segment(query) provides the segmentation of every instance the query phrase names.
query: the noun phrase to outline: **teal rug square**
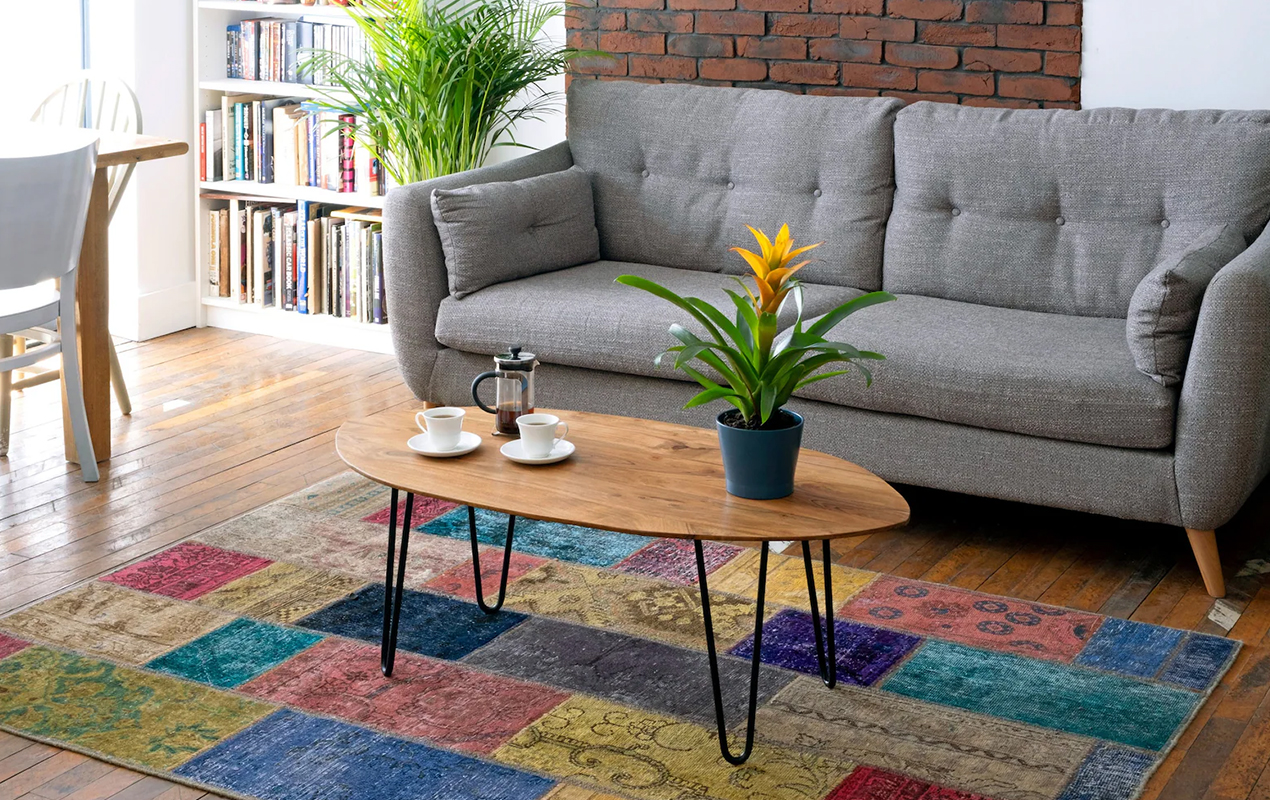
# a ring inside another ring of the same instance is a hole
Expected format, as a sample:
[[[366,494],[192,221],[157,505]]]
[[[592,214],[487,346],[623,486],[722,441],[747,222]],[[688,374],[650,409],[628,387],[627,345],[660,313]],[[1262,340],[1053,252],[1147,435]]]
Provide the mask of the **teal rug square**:
[[[148,663],[150,669],[224,689],[234,688],[264,673],[321,640],[321,636],[248,619],[240,618]]]
[[[597,567],[611,567],[655,540],[646,537],[518,517],[515,524],[514,549],[519,552]],[[460,507],[414,529],[424,533],[458,539],[467,540],[470,536],[466,507]],[[479,508],[476,512],[477,538],[481,543],[500,547],[504,545],[507,526],[507,515]]]

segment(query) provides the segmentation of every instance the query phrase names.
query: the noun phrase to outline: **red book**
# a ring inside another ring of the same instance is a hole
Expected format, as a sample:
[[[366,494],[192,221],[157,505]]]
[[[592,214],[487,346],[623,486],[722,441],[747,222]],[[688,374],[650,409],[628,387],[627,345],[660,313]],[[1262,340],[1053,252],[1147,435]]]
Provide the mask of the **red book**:
[[[204,182],[208,180],[206,172],[207,158],[207,134],[206,123],[199,123],[199,167],[200,181]]]
[[[354,144],[352,136],[352,130],[355,116],[346,114],[339,117],[341,124],[339,135],[339,142],[340,192],[353,192],[355,188],[355,177]]]

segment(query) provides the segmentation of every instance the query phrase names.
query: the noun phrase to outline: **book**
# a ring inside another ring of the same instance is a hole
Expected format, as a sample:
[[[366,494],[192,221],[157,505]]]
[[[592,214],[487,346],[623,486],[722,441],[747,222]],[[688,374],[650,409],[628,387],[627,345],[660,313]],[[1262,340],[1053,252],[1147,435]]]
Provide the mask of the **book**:
[[[385,289],[382,262],[382,225],[377,224],[373,226],[371,249],[371,260],[373,280],[372,298],[372,322],[376,324],[386,324],[387,316],[384,304]]]
[[[208,225],[208,257],[207,292],[208,296],[219,296],[219,272],[220,230],[217,210],[210,210],[207,217]]]
[[[219,297],[230,297],[230,258],[232,247],[230,217],[229,209],[219,209],[217,213],[218,221],[218,255],[217,268],[219,277],[217,285]]]
[[[202,182],[208,181],[206,168],[207,160],[207,129],[206,122],[199,123],[199,180]]]
[[[338,130],[339,162],[339,191],[350,193],[356,190],[355,149],[352,132],[355,119],[354,115],[344,114],[338,117],[340,125]]]
[[[296,310],[297,306],[296,242],[297,230],[297,211],[286,211],[281,214],[282,278],[281,306],[284,310],[291,311]]]
[[[230,93],[221,96],[221,113],[220,117],[222,133],[222,179],[227,181],[236,179],[236,151],[235,130],[232,125],[232,103]]]
[[[222,110],[214,109],[206,112],[202,130],[200,134],[200,144],[203,150],[204,156],[200,169],[201,181],[213,181],[222,180],[224,174],[222,169],[223,161],[223,123],[221,118]]]

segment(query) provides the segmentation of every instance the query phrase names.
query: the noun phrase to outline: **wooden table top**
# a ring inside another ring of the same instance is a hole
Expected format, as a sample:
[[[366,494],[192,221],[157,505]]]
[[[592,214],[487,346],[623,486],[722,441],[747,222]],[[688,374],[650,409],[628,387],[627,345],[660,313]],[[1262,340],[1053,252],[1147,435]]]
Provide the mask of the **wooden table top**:
[[[63,143],[69,148],[85,145],[94,138],[98,140],[97,168],[101,169],[183,155],[189,151],[189,145],[182,141],[153,136],[111,132],[35,123],[20,123],[11,127],[0,142],[1,149],[19,154],[29,151],[40,152]]]
[[[568,438],[577,446],[571,458],[555,464],[532,466],[509,461],[498,450],[509,438],[492,435],[494,417],[476,408],[468,408],[463,428],[482,437],[481,447],[466,456],[433,459],[409,451],[405,441],[419,432],[414,420],[416,411],[392,410],[344,423],[337,433],[336,450],[345,463],[363,476],[393,488],[524,517],[648,536],[743,541],[815,540],[860,535],[905,524],[909,517],[909,505],[889,484],[858,465],[813,450],[801,450],[793,496],[776,500],[749,500],[726,494],[717,431],[624,417],[569,411],[537,411],[556,414],[569,424]]]

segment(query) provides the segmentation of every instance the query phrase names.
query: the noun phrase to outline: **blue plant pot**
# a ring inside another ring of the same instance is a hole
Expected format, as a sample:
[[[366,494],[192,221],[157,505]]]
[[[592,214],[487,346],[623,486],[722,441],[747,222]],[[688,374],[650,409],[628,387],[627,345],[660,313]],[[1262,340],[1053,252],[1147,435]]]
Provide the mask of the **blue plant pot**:
[[[751,499],[775,499],[791,495],[794,489],[794,480],[804,423],[802,416],[784,409],[782,413],[794,419],[796,424],[778,430],[750,430],[731,427],[721,422],[726,410],[716,418],[726,482],[726,491],[735,496]]]

